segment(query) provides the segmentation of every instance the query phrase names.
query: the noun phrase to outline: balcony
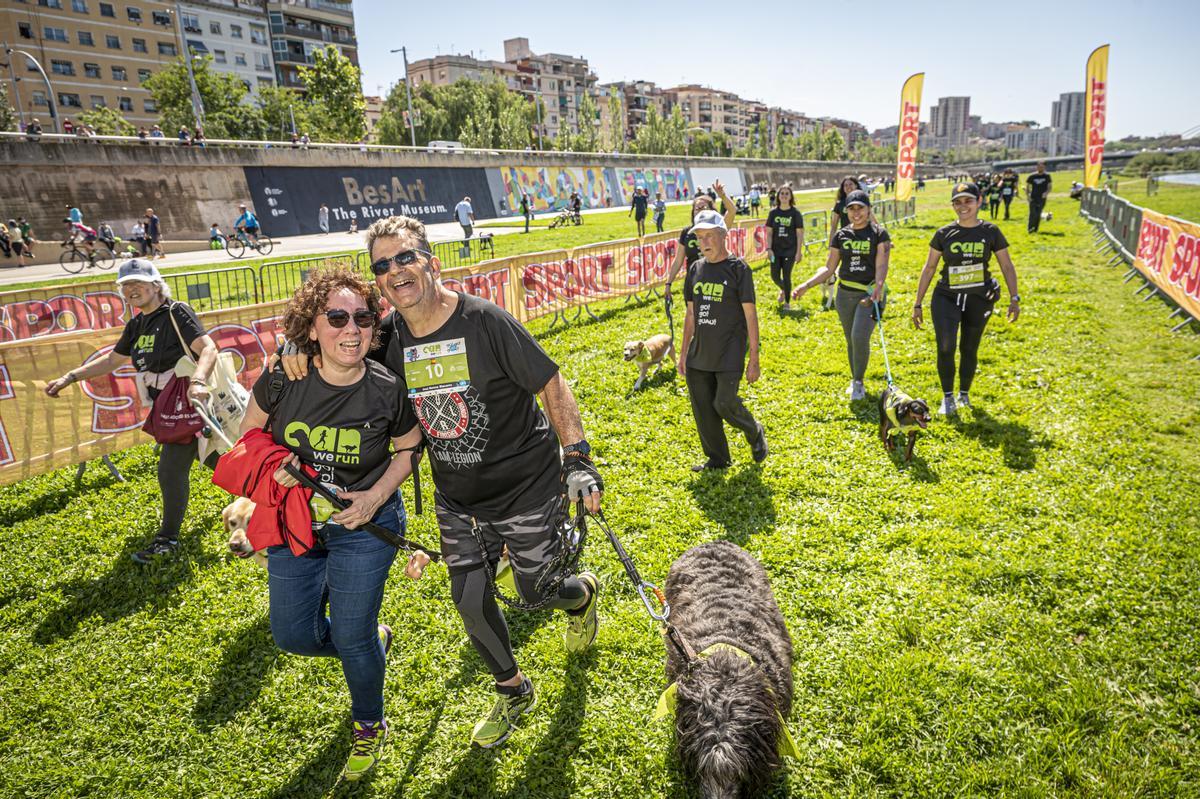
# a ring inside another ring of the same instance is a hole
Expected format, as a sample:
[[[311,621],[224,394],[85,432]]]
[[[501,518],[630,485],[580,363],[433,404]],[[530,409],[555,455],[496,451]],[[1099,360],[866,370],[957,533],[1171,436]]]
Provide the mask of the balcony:
[[[351,18],[353,17],[353,10],[351,2],[338,2],[335,0],[284,0],[284,7],[288,6],[307,9],[341,15]]]
[[[289,50],[285,52],[276,51],[274,54],[275,61],[280,62],[307,65],[311,65],[315,62],[310,58],[305,56],[302,52],[298,53]]]
[[[286,35],[299,37],[329,43],[356,46],[356,37],[346,34],[337,33],[324,29],[317,29],[289,24],[284,24],[284,31]]]

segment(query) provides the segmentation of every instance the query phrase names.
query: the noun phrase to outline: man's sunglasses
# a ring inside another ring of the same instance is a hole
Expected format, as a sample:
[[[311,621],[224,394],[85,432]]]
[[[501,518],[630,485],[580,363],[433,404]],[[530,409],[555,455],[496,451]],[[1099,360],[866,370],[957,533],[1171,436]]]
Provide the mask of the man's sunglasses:
[[[326,317],[330,326],[336,329],[346,328],[352,317],[358,328],[365,329],[373,328],[379,324],[379,318],[377,314],[367,309],[359,309],[351,313],[342,309],[331,309],[320,313]]]
[[[418,249],[413,249],[400,252],[389,258],[384,258],[371,264],[371,272],[376,276],[381,276],[387,274],[390,268],[391,263],[395,263],[399,266],[407,266],[412,264],[418,260],[418,252],[427,256],[433,256],[433,253],[426,250]]]

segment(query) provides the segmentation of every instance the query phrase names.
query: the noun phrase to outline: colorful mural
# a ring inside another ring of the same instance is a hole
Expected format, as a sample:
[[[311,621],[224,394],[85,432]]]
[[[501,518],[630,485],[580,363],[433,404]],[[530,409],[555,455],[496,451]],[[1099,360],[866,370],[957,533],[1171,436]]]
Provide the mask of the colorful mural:
[[[686,187],[688,197],[694,195],[694,187],[687,169],[661,168],[615,168],[614,173],[621,196],[620,202],[626,205],[630,204],[634,188],[647,188],[651,199],[655,198],[658,191],[662,191],[664,200],[673,201],[684,197],[683,192]]]
[[[528,193],[531,199],[533,212],[555,211],[567,207],[572,192],[580,192],[583,208],[603,208],[609,191],[604,169],[599,167],[544,167],[518,166],[500,168],[506,206],[513,210],[519,209],[522,191]]]

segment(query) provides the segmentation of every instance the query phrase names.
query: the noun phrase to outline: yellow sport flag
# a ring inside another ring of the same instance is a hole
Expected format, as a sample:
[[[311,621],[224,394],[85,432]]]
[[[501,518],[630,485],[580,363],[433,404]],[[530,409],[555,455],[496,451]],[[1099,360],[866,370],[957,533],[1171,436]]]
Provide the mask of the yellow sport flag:
[[[1085,187],[1099,187],[1105,138],[1105,125],[1107,98],[1107,73],[1109,44],[1095,49],[1088,58],[1086,69],[1086,115],[1085,138]]]
[[[900,202],[907,201],[913,194],[919,130],[920,105],[924,73],[918,73],[909,77],[903,85],[898,133],[897,176],[895,199]]]

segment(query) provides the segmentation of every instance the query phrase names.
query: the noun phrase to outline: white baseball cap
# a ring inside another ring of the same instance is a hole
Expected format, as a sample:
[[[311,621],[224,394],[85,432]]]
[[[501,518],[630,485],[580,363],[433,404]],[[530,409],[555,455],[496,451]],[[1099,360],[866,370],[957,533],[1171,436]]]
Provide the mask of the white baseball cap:
[[[155,265],[151,261],[139,258],[129,260],[121,264],[118,270],[117,284],[120,284],[133,281],[154,282],[161,280],[161,276]]]
[[[728,231],[723,217],[720,213],[714,210],[706,210],[698,213],[695,217],[692,227],[693,230],[718,229]]]

